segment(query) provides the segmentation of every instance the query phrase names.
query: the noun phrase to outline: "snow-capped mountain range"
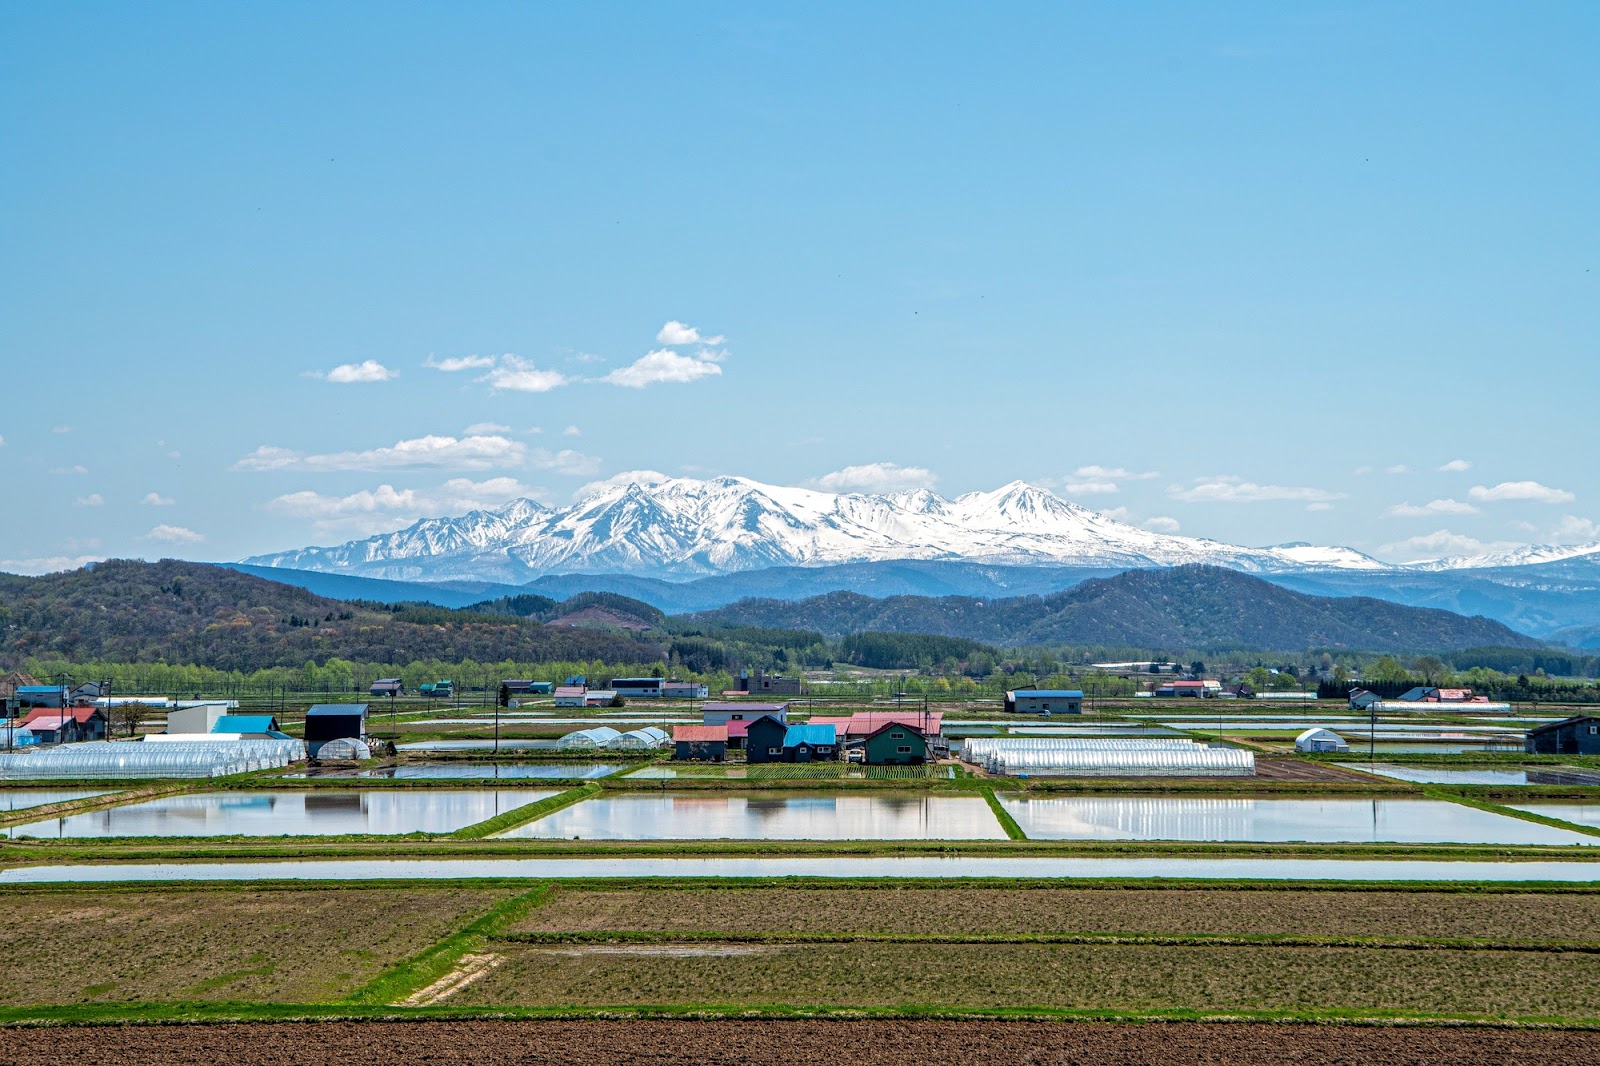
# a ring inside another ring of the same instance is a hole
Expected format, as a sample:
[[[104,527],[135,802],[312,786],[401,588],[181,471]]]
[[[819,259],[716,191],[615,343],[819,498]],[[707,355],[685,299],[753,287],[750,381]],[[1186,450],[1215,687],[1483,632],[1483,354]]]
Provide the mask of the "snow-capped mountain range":
[[[944,560],[1000,564],[1126,568],[1205,563],[1253,573],[1388,569],[1388,565],[1352,549],[1299,543],[1259,549],[1149,531],[1064,500],[1046,490],[1020,482],[946,499],[926,489],[885,494],[841,494],[773,486],[735,476],[706,480],[678,479],[616,486],[559,511],[526,499],[452,518],[425,519],[399,531],[328,547],[314,547],[247,558],[249,564],[401,580],[469,579],[522,582],[547,574],[622,572],[680,579],[781,566],[812,566],[897,560]]]

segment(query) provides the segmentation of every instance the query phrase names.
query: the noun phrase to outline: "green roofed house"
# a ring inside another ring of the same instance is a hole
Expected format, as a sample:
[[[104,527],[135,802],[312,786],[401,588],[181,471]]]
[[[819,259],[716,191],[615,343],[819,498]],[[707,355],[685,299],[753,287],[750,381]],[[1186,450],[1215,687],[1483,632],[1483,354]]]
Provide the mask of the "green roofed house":
[[[863,743],[865,748],[865,762],[869,765],[921,765],[929,759],[929,740],[919,729],[907,723],[891,721],[883,725],[867,736]]]

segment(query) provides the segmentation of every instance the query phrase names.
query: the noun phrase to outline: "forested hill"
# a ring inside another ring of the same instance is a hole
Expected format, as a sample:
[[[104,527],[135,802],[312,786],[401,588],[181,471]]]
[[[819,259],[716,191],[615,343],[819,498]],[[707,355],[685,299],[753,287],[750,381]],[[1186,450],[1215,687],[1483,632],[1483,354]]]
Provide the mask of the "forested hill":
[[[1090,580],[1057,595],[993,599],[900,596],[874,600],[855,593],[839,592],[800,601],[748,600],[690,617],[704,622],[814,629],[831,636],[867,631],[940,634],[1002,645],[1106,644],[1157,649],[1222,648],[1297,651],[1320,646],[1379,652],[1440,651],[1478,646],[1539,647],[1541,643],[1492,620],[1433,609],[1412,608],[1366,597],[1333,598],[1304,595],[1235,571],[1205,566],[1186,566],[1169,569],[1130,571],[1110,578]]]
[[[540,623],[537,616],[558,617],[564,607],[542,597],[527,605],[495,600],[471,610],[451,610],[430,605],[384,605],[326,599],[301,589],[215,566],[167,560],[155,563],[114,559],[89,569],[31,577],[0,574],[0,668],[12,668],[30,657],[56,657],[74,661],[167,662],[246,670],[339,658],[360,662],[401,663],[424,659],[474,660],[648,662],[661,660],[666,645],[655,633],[632,635],[615,628]],[[617,597],[596,597],[613,612],[660,616],[653,608]]]

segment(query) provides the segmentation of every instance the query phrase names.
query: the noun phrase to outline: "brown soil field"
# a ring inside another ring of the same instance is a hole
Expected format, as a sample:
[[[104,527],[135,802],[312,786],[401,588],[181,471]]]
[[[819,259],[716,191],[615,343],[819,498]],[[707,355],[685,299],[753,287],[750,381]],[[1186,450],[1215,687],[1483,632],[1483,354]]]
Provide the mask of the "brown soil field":
[[[676,1005],[992,1008],[996,1006],[1099,1010],[1293,1011],[1395,1011],[1505,1018],[1544,1016],[1600,1020],[1600,955],[1502,950],[1385,950],[1332,948],[1087,945],[857,944],[803,945],[679,945],[495,945],[505,962],[451,999],[452,1006],[555,1005],[591,1006]]]
[[[1313,890],[989,888],[656,889],[601,891],[556,887],[547,901],[515,928],[529,932],[666,931],[782,934],[801,930],[826,932],[969,935],[1042,933],[1269,934],[1391,937],[1446,937],[1521,940],[1600,941],[1600,895]]]
[[[0,1029],[0,1062],[21,1066],[51,1066],[66,1061],[81,1066],[268,1066],[290,1061],[305,1066],[390,1066],[394,1062],[540,1064],[583,1066],[629,1062],[660,1066],[758,1063],[840,1066],[867,1063],[949,1066],[980,1061],[990,1066],[1147,1066],[1213,1066],[1245,1062],[1308,1062],[1394,1066],[1501,1066],[1505,1063],[1600,1061],[1600,1032],[1435,1028],[1373,1028],[1338,1026],[1174,1023],[1127,1025],[1090,1023],[882,1021],[788,1022],[714,1021],[616,1021],[570,1022],[443,1021],[427,1022],[214,1025]]]
[[[68,1004],[97,1001],[147,1002],[185,1000],[315,1002],[345,997],[389,967],[427,947],[513,893],[504,889],[419,888],[270,890],[96,891],[90,889],[8,892],[0,912],[0,942],[5,944],[7,980],[0,982],[0,1005]]]

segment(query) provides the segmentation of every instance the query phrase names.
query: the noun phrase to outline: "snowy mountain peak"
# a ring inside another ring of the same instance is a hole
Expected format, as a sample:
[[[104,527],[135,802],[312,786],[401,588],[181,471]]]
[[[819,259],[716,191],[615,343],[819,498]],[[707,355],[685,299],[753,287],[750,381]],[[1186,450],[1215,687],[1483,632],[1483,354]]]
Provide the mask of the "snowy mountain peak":
[[[895,560],[944,560],[1121,568],[1206,563],[1254,572],[1383,566],[1351,549],[1298,545],[1260,550],[1148,531],[1062,499],[1046,489],[1018,481],[992,491],[966,493],[951,501],[923,488],[880,495],[773,486],[738,476],[702,480],[675,478],[612,485],[567,508],[552,510],[530,500],[515,500],[495,510],[420,521],[405,529],[332,547],[320,547],[254,557],[247,563],[409,580],[465,578],[524,581],[545,573],[626,572],[685,577],[761,568]]]

